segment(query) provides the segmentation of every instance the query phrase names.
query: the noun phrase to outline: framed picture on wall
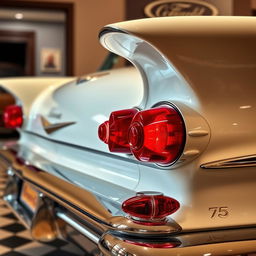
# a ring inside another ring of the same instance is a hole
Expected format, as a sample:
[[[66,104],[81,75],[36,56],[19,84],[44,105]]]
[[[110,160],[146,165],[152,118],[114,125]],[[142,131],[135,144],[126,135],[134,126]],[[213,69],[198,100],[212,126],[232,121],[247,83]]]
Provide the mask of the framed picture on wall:
[[[61,50],[57,48],[42,48],[41,53],[41,72],[48,73],[57,73],[61,72]]]

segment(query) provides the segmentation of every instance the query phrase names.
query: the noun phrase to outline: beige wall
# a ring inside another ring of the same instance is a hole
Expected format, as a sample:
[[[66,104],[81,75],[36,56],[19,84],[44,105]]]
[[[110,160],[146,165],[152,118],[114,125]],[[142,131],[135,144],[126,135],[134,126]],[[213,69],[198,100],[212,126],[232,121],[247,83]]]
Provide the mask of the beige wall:
[[[256,9],[256,0],[251,0],[251,4],[253,9]]]
[[[234,1],[233,6],[233,15],[238,16],[251,16],[252,14],[252,1],[250,0],[232,0]]]
[[[218,8],[219,12],[219,15],[232,15],[233,13],[233,0],[205,0],[210,3],[211,3]]]
[[[75,45],[74,53],[74,71],[75,75],[82,75],[87,73],[94,72],[100,65],[107,53],[107,51],[99,44],[98,39],[98,33],[101,28],[105,25],[115,22],[122,21],[124,18],[124,14],[125,4],[124,0],[29,0],[32,1],[37,1],[70,3],[74,3],[75,11],[74,15],[75,21],[75,25],[74,30],[75,38],[74,47]]]
[[[219,11],[219,15],[233,15],[246,16],[250,16],[251,14],[251,1],[255,1],[255,5],[256,4],[256,0],[206,0],[206,1],[211,3],[217,7]]]
[[[74,51],[74,71],[75,75],[81,75],[95,71],[99,67],[107,53],[107,51],[98,43],[98,32],[104,25],[124,20],[125,14],[125,0],[29,0],[32,1],[37,1],[70,3],[74,3],[75,11],[74,15],[75,19],[74,34],[75,34]],[[220,11],[220,15],[233,15],[234,2],[239,3],[247,2],[247,6],[250,0],[205,0],[215,5]],[[256,10],[256,0],[251,0],[254,7]],[[241,10],[240,4],[236,4],[236,9]],[[241,15],[247,15],[247,14],[239,12],[237,13]]]

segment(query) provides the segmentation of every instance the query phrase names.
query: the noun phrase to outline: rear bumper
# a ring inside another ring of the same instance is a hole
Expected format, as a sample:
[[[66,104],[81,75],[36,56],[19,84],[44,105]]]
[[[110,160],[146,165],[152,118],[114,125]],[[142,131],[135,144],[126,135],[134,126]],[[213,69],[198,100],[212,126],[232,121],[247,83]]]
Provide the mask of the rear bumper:
[[[181,232],[181,228],[173,221],[161,226],[147,226],[134,223],[129,218],[122,216],[113,216],[92,193],[56,177],[42,170],[27,164],[25,161],[18,158],[16,152],[10,149],[0,150],[0,162],[5,165],[8,170],[10,177],[4,198],[7,203],[10,207],[27,227],[31,229],[35,239],[42,241],[49,239],[53,239],[58,236],[67,237],[67,226],[71,227],[98,246],[99,249],[103,255],[124,255],[128,256],[151,255],[163,256],[172,255],[233,255],[246,254],[256,252],[256,228],[253,227],[241,229],[193,233],[187,234]],[[37,189],[40,195],[40,202],[35,212],[31,215],[19,202],[20,184],[25,181]],[[45,223],[46,220],[49,224],[48,233],[44,234],[41,223]],[[180,245],[175,248],[166,248],[166,244],[173,244],[175,243]]]

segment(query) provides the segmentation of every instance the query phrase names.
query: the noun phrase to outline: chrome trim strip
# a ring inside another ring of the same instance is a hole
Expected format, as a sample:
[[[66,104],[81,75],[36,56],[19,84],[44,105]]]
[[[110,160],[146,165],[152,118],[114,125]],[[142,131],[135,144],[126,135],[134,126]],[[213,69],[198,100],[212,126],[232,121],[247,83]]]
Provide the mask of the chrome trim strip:
[[[206,130],[191,130],[193,131],[189,131],[188,134],[189,136],[194,137],[199,137],[206,136],[210,133]]]
[[[256,240],[244,240],[232,242],[221,242],[205,244],[200,245],[183,247],[165,248],[154,248],[149,246],[137,245],[135,240],[135,243],[129,243],[126,238],[117,237],[109,233],[105,233],[99,242],[99,247],[104,256],[122,255],[131,256],[141,256],[139,255],[148,256],[175,256],[180,255],[184,256],[199,255],[219,255],[223,256],[238,255],[245,255],[256,252]],[[144,241],[146,244],[151,244],[145,241]]]
[[[256,165],[256,155],[247,155],[249,156],[244,156],[231,158],[220,160],[215,161],[202,164],[200,167],[206,169],[219,169],[232,168],[251,167],[255,167]]]
[[[93,242],[97,244],[99,242],[100,238],[100,236],[98,236],[93,232],[88,229],[84,226],[83,226],[79,223],[74,220],[66,214],[61,212],[57,212],[56,214],[58,218],[62,219],[64,221],[76,230],[78,231],[89,239]]]
[[[42,139],[61,145],[67,146],[68,147],[72,147],[80,150],[84,150],[93,153],[98,154],[109,157],[117,159],[124,161],[138,164],[138,161],[134,159],[129,158],[125,158],[120,156],[109,153],[86,147],[62,141],[59,141],[51,138],[45,137],[42,135],[38,134],[34,132],[28,131],[23,131],[23,133],[24,133],[41,138]],[[148,165],[146,166],[150,167],[150,165]]]
[[[102,77],[110,74],[110,72],[104,72],[100,73],[95,73],[89,74],[85,76],[79,77],[76,82],[77,86],[78,85],[85,82],[92,81],[96,80]]]
[[[126,31],[122,29],[123,30],[116,28],[111,27],[109,26],[105,26],[107,27],[103,27],[100,31],[98,35],[99,41],[101,37],[106,34],[116,32],[114,33],[119,33],[128,34],[130,33]]]
[[[28,131],[23,131],[23,133],[29,134],[51,142],[54,143],[65,146],[70,147],[81,150],[84,150],[88,152],[104,156],[110,157],[114,159],[122,160],[123,161],[132,163],[146,166],[150,168],[154,168],[158,167],[160,170],[159,166],[152,163],[140,162],[134,158],[132,158],[133,156],[131,155],[131,158],[128,158],[117,155],[115,155],[111,153],[105,152],[98,150],[82,146],[74,144],[67,142],[56,140],[51,138],[45,137],[42,135],[38,134],[34,132]]]

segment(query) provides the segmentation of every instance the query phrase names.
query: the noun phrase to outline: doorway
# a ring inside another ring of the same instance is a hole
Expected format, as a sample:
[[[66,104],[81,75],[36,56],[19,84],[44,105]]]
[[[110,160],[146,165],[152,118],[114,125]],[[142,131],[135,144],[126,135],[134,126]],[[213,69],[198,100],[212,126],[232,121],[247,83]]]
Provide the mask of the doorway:
[[[23,76],[34,76],[34,62],[35,56],[34,52],[35,46],[35,33],[33,32],[9,31],[5,30],[0,30],[0,77]]]

